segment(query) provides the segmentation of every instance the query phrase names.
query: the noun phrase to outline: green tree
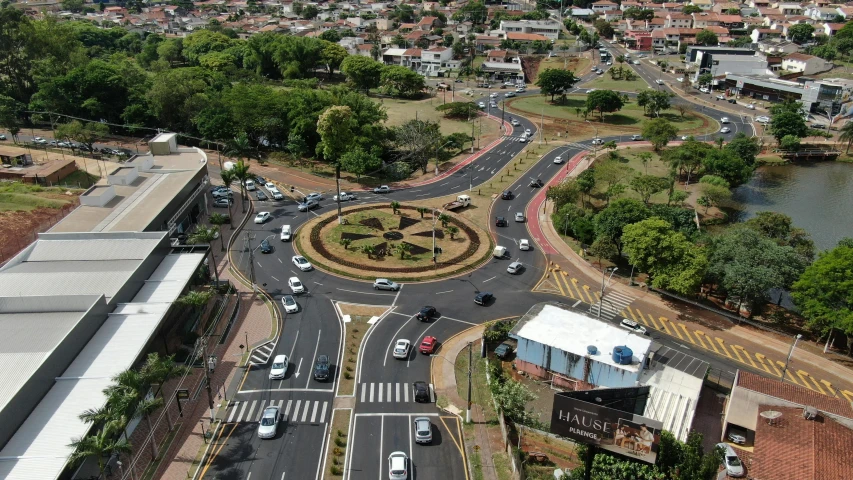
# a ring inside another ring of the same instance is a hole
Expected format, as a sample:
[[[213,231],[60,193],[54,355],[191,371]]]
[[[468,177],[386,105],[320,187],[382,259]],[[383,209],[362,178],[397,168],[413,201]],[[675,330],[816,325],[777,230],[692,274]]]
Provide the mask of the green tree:
[[[94,122],[88,122],[84,123],[77,120],[73,120],[70,122],[56,126],[55,133],[57,138],[74,140],[86,146],[90,152],[93,150],[93,144],[106,137],[109,133],[109,129],[107,125]]]
[[[369,58],[357,55],[353,55],[345,58],[341,64],[341,71],[355,88],[362,90],[366,93],[372,88],[378,87],[384,66],[383,64]]]
[[[631,179],[630,184],[630,188],[639,194],[644,204],[648,205],[651,196],[667,189],[670,183],[667,178],[650,175],[641,174]]]
[[[779,142],[779,146],[784,150],[795,152],[799,150],[801,145],[800,138],[794,135],[788,134],[783,137]]]
[[[814,26],[807,23],[798,23],[788,27],[788,36],[790,40],[798,44],[802,44],[808,42],[812,37],[815,30]]]
[[[637,94],[637,104],[644,108],[644,112],[648,112],[649,116],[655,117],[659,116],[660,112],[670,108],[670,102],[671,96],[668,92],[655,90],[644,90]]]
[[[439,214],[439,215],[437,220],[442,224],[442,228],[447,228],[448,224],[450,220],[450,216],[444,213]]]
[[[678,146],[665,151],[661,158],[668,163],[672,171],[681,176],[687,176],[688,180],[694,173],[700,169],[704,160],[717,151],[710,144],[690,139]]]
[[[683,234],[672,229],[671,224],[657,217],[653,217],[624,227],[622,237],[624,248],[632,265],[650,275],[652,285],[656,288],[671,290],[681,294],[691,294],[697,290],[703,278],[708,262],[704,252],[688,240]]]
[[[815,262],[807,268],[793,285],[791,293],[793,300],[806,320],[808,328],[823,335],[831,329],[839,329],[849,337],[853,334],[853,277],[850,273],[853,269],[853,242],[841,242],[836,248],[821,253]]]
[[[390,204],[393,214],[397,214],[400,207],[400,203],[397,201],[392,201]]]
[[[352,239],[348,238],[341,238],[339,241],[339,243],[346,249],[344,250],[348,250],[348,246],[352,243]]]
[[[329,75],[331,75],[335,70],[339,69],[343,61],[348,55],[347,50],[338,44],[328,41],[323,44],[323,47],[321,57],[321,63],[325,64]],[[324,33],[332,32],[335,30],[328,30]]]
[[[727,143],[724,149],[730,151],[742,160],[746,165],[753,166],[758,153],[760,153],[760,146],[757,137],[748,137],[743,132],[739,132],[732,140]]]
[[[237,160],[239,161],[232,167],[231,171],[235,179],[237,180],[240,187],[240,194],[241,198],[242,212],[246,213],[245,199],[247,198],[245,186],[247,180],[251,179],[253,175],[250,171],[249,164],[245,163],[241,160]]]
[[[302,15],[304,19],[311,20],[317,17],[319,13],[319,9],[313,5],[306,5],[302,11]]]
[[[686,6],[682,8],[682,13],[685,14],[689,15],[695,13],[701,13],[702,11],[703,10],[699,7],[694,5],[686,5]]]
[[[191,245],[198,244],[206,244],[211,245],[216,238],[219,232],[217,227],[210,227],[198,226],[195,232],[192,233],[187,239],[187,243]],[[217,285],[219,284],[218,269],[216,259],[213,253],[212,247],[209,251],[211,259],[210,268],[214,273]]]
[[[612,259],[619,253],[616,247],[610,239],[605,236],[599,236],[592,243],[587,250],[590,255],[598,259],[597,263],[601,266],[602,259]]]
[[[343,154],[347,152],[353,142],[354,132],[357,126],[354,118],[352,109],[348,106],[331,106],[319,118],[317,124],[317,131],[321,139],[317,146],[318,151],[322,153],[324,158],[335,166],[336,191],[340,196],[340,184],[341,158]],[[337,202],[338,220],[343,221],[341,202]]]
[[[594,177],[597,184],[605,186],[605,190],[612,189],[615,185],[620,184],[624,180],[633,174],[633,169],[617,161],[608,160],[598,164],[594,170]]]
[[[596,90],[586,96],[586,108],[591,111],[599,111],[601,121],[603,121],[603,114],[615,112],[621,109],[624,105],[624,101],[621,95],[611,90]]]
[[[183,56],[191,64],[198,65],[201,57],[206,54],[213,52],[222,52],[232,46],[232,39],[221,33],[215,32],[209,29],[202,29],[184,37],[182,52]]]
[[[78,13],[82,11],[84,4],[83,0],[62,0],[61,5],[63,10],[66,10],[74,13]]]
[[[644,220],[649,217],[650,212],[646,206],[639,201],[631,199],[618,199],[596,215],[594,219],[595,232],[597,237],[604,237],[610,240],[617,249],[617,255],[621,256],[623,246],[622,237],[624,227],[631,224]]]
[[[585,202],[584,197],[590,195],[596,184],[595,168],[588,168],[579,174],[576,178],[576,184],[582,197],[581,200],[583,204]]]
[[[578,80],[571,71],[551,68],[545,68],[539,75],[535,84],[540,87],[542,95],[551,95],[551,102],[556,94],[563,94],[571,89]]]
[[[809,233],[803,229],[794,226],[792,220],[789,216],[775,212],[763,211],[756,213],[756,216],[743,223],[747,226],[759,232],[767,238],[771,239],[781,246],[790,246],[809,263],[814,259],[815,251],[815,247]]]
[[[681,190],[674,190],[669,196],[667,206],[671,203],[677,205],[681,205],[689,196],[688,192]]]
[[[220,233],[221,252],[225,252],[224,245],[224,236],[221,232],[223,223],[224,224],[230,221],[223,215],[218,213],[214,213],[210,215],[209,220],[210,223],[215,226]]]
[[[599,35],[604,38],[612,38],[615,32],[614,28],[610,23],[603,19],[599,19],[594,22],[594,27]]]
[[[534,414],[532,410],[528,411],[527,406],[538,397],[523,384],[512,379],[508,379],[502,382],[494,382],[492,388],[492,395],[499,408],[507,418],[516,423],[527,424]]]
[[[678,129],[671,123],[665,119],[661,118],[655,118],[644,123],[642,130],[642,136],[651,143],[655,151],[658,151],[667,145],[670,140],[676,136]]]
[[[422,92],[425,87],[425,80],[423,76],[406,67],[395,65],[388,65],[383,68],[380,78],[380,82],[387,93],[394,92],[398,95],[405,97],[412,97]]]
[[[444,113],[444,116],[449,118],[466,119],[476,115],[478,111],[477,105],[472,102],[464,101],[459,101],[455,102],[451,102],[440,105],[436,107],[436,110]]]
[[[640,160],[644,168],[644,173],[648,174],[647,170],[648,164],[652,161],[653,157],[652,153],[648,152],[640,152],[640,153],[633,155]]]
[[[556,211],[561,209],[564,205],[576,202],[580,194],[580,190],[575,179],[567,178],[556,185],[551,186],[547,189],[546,198],[554,202],[554,210]]]
[[[853,142],[853,122],[848,121],[840,130],[839,139],[840,140],[847,143],[846,151],[845,154],[849,154],[850,147]]]
[[[716,46],[720,43],[716,34],[706,29],[704,29],[696,34],[696,43],[700,45],[712,46]]]
[[[451,240],[453,240],[455,235],[459,233],[459,228],[455,226],[451,225],[449,225],[445,230],[448,235],[449,235]]]
[[[236,176],[235,178],[233,171],[224,169],[220,171],[220,176],[224,186],[230,191],[230,188],[235,180]],[[229,202],[228,209],[229,214],[228,217],[230,226],[233,231],[234,228],[233,221],[233,217],[231,213],[231,209],[233,202]]]
[[[396,246],[397,253],[398,252],[399,252],[401,261],[402,260],[404,260],[407,254],[411,251],[411,247],[408,243],[402,242]]]
[[[110,458],[113,454],[127,454],[131,453],[132,449],[131,445],[124,439],[119,438],[120,432],[125,428],[116,421],[108,421],[94,434],[89,435],[82,438],[75,439],[69,446],[73,447],[74,451],[69,458],[70,465],[78,465],[87,458],[94,457],[97,461],[99,472],[99,476],[103,476],[105,472],[106,466],[105,460]]]
[[[357,146],[342,154],[340,158],[341,167],[348,172],[355,174],[358,182],[360,182],[360,176],[377,169],[381,166],[381,160],[378,156],[371,152],[365,151],[361,146]]]
[[[702,194],[708,201],[710,205],[705,207],[705,212],[706,214],[709,206],[720,206],[730,199],[732,194],[728,188],[712,184],[706,184],[700,184]]]
[[[780,145],[782,140],[786,136],[791,135],[798,138],[804,138],[808,132],[808,127],[803,116],[800,104],[795,102],[784,102],[786,103],[776,105],[771,109],[772,117],[769,130]]]

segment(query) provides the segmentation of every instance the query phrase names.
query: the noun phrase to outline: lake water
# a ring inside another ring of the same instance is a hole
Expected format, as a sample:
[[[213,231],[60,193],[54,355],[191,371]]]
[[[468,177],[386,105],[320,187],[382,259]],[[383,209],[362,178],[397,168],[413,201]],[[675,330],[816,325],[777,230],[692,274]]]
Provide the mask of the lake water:
[[[818,251],[833,248],[842,237],[853,237],[853,164],[834,162],[819,162],[760,167],[750,182],[735,189],[732,198],[738,210],[733,220],[742,221],[752,217],[759,211],[771,211],[785,214],[791,217],[795,226],[802,228],[810,233]]]

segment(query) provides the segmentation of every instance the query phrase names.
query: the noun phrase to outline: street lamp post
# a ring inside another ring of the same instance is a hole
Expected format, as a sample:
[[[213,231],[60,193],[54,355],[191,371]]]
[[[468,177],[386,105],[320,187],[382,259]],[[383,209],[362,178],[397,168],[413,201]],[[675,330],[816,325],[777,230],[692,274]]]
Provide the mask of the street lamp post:
[[[783,382],[791,359],[798,341],[802,338],[802,334],[797,334],[792,344],[788,355],[786,361],[785,366],[782,372],[780,380]]]
[[[444,211],[433,208],[433,229],[432,234],[433,240],[432,244],[433,250],[433,262],[436,270],[437,268],[437,264],[436,241],[436,225],[438,218]]]
[[[610,268],[602,270],[602,284],[600,297],[599,302],[599,309],[598,307],[597,317],[600,318],[601,314],[602,305],[604,300],[604,296],[607,282],[608,284],[613,275],[618,269],[617,267],[610,267]],[[605,276],[607,269],[611,272],[609,278],[608,276],[605,283]]]

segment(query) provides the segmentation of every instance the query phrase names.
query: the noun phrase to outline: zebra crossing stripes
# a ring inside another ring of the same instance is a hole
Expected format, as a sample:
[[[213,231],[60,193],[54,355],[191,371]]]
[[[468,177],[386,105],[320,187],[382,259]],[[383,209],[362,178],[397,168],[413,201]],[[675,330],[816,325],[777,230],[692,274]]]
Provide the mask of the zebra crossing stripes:
[[[372,383],[359,383],[358,388],[360,392],[359,395],[360,402],[365,403],[404,403],[415,402],[414,387],[411,383],[370,382]],[[435,393],[433,384],[429,384],[430,398],[431,402],[435,403]]]
[[[611,319],[620,317],[623,310],[634,301],[634,298],[612,289],[611,291],[607,291],[602,299],[591,306],[589,310],[591,314],[597,315],[600,307],[601,310],[601,317]]]
[[[230,423],[251,422],[259,422],[265,408],[271,406],[277,406],[289,423],[325,423],[329,405],[329,401],[309,400],[284,400],[249,400],[245,401],[236,401],[229,406],[226,422]]]
[[[252,364],[258,365],[262,365],[267,363],[273,351],[275,344],[270,342],[254,350],[250,360]]]

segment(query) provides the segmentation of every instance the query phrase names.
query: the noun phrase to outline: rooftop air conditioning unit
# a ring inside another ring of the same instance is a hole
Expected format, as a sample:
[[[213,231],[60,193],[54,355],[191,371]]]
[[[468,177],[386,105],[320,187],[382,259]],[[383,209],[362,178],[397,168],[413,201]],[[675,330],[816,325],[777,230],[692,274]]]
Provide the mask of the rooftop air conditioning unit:
[[[810,406],[806,406],[803,410],[803,418],[807,420],[814,420],[817,418],[818,414],[818,410],[814,407]]]

